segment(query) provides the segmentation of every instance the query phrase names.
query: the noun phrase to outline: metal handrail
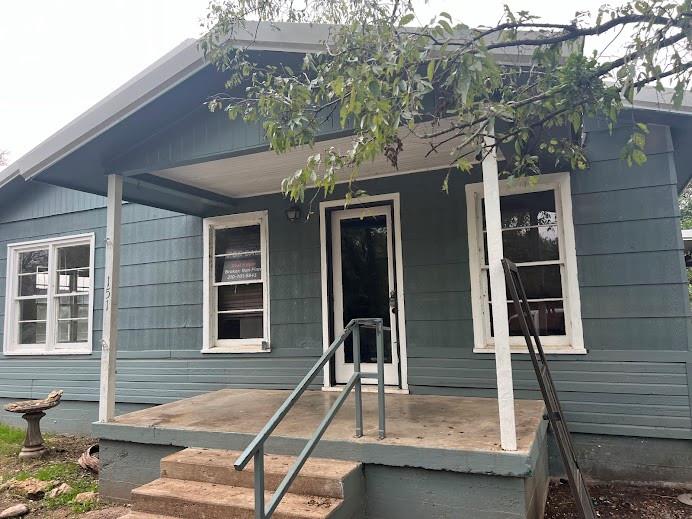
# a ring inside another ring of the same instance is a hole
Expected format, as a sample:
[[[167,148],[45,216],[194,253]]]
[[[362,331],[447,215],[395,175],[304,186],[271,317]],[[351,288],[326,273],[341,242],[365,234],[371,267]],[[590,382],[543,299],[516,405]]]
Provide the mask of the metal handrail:
[[[360,328],[365,327],[376,329],[377,369],[379,439],[385,438],[384,362],[383,320],[379,318],[351,319],[340,336],[329,347],[256,436],[236,460],[234,466],[236,470],[242,471],[253,457],[254,464],[255,519],[269,519],[272,515],[335,416],[349,395],[351,390],[355,390],[355,407],[356,437],[363,436],[362,393],[362,378],[372,378],[372,373],[361,373],[360,344]],[[300,453],[284,478],[278,486],[269,504],[265,508],[264,487],[264,444],[269,437],[318,374],[350,335],[353,335],[353,353],[354,373],[349,379],[341,393],[334,402],[310,439]]]

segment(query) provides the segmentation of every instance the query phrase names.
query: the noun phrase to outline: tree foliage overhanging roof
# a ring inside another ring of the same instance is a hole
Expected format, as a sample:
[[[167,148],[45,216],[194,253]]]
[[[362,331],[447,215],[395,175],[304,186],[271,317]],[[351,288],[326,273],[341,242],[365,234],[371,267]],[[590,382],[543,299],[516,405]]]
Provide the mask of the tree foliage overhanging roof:
[[[294,199],[303,199],[306,187],[319,187],[329,194],[340,177],[357,178],[359,165],[383,155],[395,166],[409,133],[429,142],[429,153],[439,153],[441,147],[453,144],[448,171],[469,171],[474,160],[481,160],[499,146],[513,149],[504,173],[516,176],[540,174],[539,155],[546,155],[576,171],[589,166],[579,137],[586,117],[604,118],[614,125],[622,109],[642,87],[651,86],[662,92],[666,86],[672,89],[672,104],[679,105],[691,84],[692,0],[629,0],[616,7],[602,6],[597,13],[577,12],[571,23],[553,23],[525,11],[514,12],[506,6],[500,24],[473,29],[442,12],[427,23],[421,22],[411,1],[387,0],[213,0],[208,15],[209,32],[200,45],[209,58],[229,75],[226,90],[208,101],[211,111],[225,110],[229,117],[261,122],[271,148],[280,153],[302,145],[314,145],[321,125],[334,116],[343,129],[353,129],[354,136],[348,149],[325,148],[308,156],[305,166],[284,180],[283,190]],[[241,47],[226,44],[247,21],[331,23],[333,27],[322,52],[307,53],[299,66],[259,64],[253,57],[251,44]],[[636,123],[621,155],[629,164],[645,162],[646,125]],[[597,38],[606,42],[590,56],[582,52],[584,39]],[[530,59],[506,60],[512,54]]]

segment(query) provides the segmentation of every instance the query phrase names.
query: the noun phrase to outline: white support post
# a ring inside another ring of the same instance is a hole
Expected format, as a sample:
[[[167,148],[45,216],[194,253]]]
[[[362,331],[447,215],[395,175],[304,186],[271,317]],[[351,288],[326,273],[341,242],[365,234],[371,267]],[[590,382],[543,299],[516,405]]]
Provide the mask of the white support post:
[[[107,229],[106,236],[103,318],[101,349],[99,416],[99,422],[109,422],[115,417],[116,367],[117,355],[118,307],[120,260],[120,247],[122,200],[122,177],[117,175],[108,175],[107,207]]]
[[[498,169],[496,153],[494,149],[482,162],[483,180],[490,288],[492,295],[492,311],[499,414],[502,450],[515,451],[517,446],[513,386],[505,278],[501,261],[503,257],[503,250]],[[495,140],[491,137],[485,137],[486,145],[493,145]]]

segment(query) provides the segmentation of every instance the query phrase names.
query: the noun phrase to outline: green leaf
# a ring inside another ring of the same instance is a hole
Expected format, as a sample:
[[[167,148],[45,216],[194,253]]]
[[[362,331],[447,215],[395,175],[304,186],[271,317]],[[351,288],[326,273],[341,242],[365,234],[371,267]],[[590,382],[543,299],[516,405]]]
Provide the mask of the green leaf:
[[[430,81],[432,81],[434,76],[435,70],[436,65],[435,60],[431,60],[428,64],[427,71],[427,76]]]
[[[450,24],[450,23],[443,19],[440,19],[438,22],[439,25],[443,27],[446,32],[451,35],[455,32],[454,31]]]
[[[635,8],[638,12],[642,14],[646,14],[650,11],[650,7],[649,6],[646,2],[642,1],[635,1],[634,4]]]
[[[638,149],[634,149],[636,150],[633,150],[631,156],[635,163],[640,166],[644,164],[646,162],[647,158],[646,154],[642,151]]]
[[[409,13],[401,17],[399,23],[399,27],[404,26],[408,24],[413,21],[415,17],[415,13]]]
[[[344,89],[344,81],[342,77],[338,77],[331,83],[331,87],[337,97],[342,97]]]
[[[464,172],[470,172],[472,168],[472,164],[466,159],[462,157],[456,161],[457,168],[461,171]]]

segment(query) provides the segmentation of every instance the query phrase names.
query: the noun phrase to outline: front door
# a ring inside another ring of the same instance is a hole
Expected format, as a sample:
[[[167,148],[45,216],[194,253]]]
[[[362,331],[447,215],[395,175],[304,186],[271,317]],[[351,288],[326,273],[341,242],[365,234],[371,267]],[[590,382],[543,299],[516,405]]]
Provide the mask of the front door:
[[[332,275],[333,297],[333,329],[335,338],[342,333],[346,324],[353,318],[382,318],[384,323],[385,371],[385,383],[389,385],[399,385],[399,366],[396,283],[392,226],[392,207],[388,205],[333,211],[331,221]],[[376,335],[374,329],[362,328],[360,336],[361,366],[362,372],[376,372]],[[346,383],[353,372],[353,344],[350,337],[335,356],[335,375],[337,383]],[[364,379],[362,383],[376,383],[374,379]]]

